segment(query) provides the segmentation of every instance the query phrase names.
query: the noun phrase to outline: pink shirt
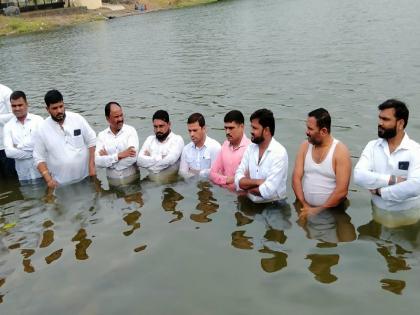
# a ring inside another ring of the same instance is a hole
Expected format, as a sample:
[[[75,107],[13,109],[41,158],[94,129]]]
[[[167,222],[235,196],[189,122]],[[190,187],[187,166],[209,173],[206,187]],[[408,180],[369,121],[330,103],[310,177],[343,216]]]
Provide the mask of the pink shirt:
[[[244,153],[247,147],[251,142],[244,133],[241,141],[239,147],[233,148],[228,140],[224,142],[218,155],[216,159],[213,163],[211,167],[210,176],[211,181],[216,184],[225,186],[229,188],[234,189],[234,183],[227,185],[226,182],[227,177],[234,177],[237,169],[240,163]]]

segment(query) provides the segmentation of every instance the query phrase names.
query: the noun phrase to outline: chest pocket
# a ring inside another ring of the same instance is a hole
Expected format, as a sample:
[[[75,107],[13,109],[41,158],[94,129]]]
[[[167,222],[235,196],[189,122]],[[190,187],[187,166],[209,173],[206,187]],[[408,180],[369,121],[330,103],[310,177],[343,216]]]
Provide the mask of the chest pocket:
[[[84,145],[84,140],[82,135],[80,134],[76,136],[72,136],[71,139],[72,145],[76,148],[82,148]]]
[[[200,165],[201,169],[209,169],[211,166],[211,158],[209,152],[205,152],[202,158],[201,157]]]

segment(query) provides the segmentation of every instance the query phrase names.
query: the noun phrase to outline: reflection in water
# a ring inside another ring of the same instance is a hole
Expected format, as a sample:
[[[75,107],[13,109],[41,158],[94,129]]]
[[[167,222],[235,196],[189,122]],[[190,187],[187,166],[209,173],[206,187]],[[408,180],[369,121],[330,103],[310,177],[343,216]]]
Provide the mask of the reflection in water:
[[[343,203],[338,207],[324,210],[318,214],[313,216],[308,216],[305,221],[298,220],[298,224],[303,228],[308,239],[315,239],[321,241],[315,246],[318,248],[331,248],[336,247],[338,242],[353,242],[356,238],[356,233],[355,228],[351,222],[351,217],[345,211],[349,205],[348,199]],[[339,254],[308,254],[305,258],[311,260],[308,270],[314,274],[317,281],[327,284],[335,282],[338,278],[331,273],[331,268],[339,263]],[[295,209],[298,215],[302,206],[297,200],[294,204]]]
[[[92,242],[91,240],[87,238],[87,234],[85,229],[81,228],[77,233],[72,239],[72,242],[80,242],[76,244],[75,253],[75,255],[76,259],[81,260],[85,260],[89,258],[87,254],[87,249],[90,245]]]
[[[197,194],[199,202],[196,207],[196,209],[202,211],[201,213],[197,214],[191,214],[190,219],[198,223],[205,223],[213,221],[208,216],[216,212],[219,206],[216,202],[218,201],[213,197],[213,192],[209,189],[213,186],[207,181],[198,181],[197,187],[199,190]]]
[[[291,228],[291,223],[289,220],[291,214],[290,207],[287,203],[278,203],[256,204],[251,201],[245,196],[238,196],[238,210],[235,214],[237,227],[245,227],[246,225],[263,223],[266,230],[263,236],[259,238],[246,235],[246,229],[242,229],[235,231],[231,234],[232,238],[231,245],[236,248],[246,250],[257,249],[259,253],[270,254],[272,257],[265,258],[261,258],[261,268],[266,272],[272,273],[281,270],[287,266],[287,259],[288,255],[284,252],[284,245],[288,239],[283,230]]]
[[[403,290],[404,289],[406,285],[405,281],[399,280],[387,279],[383,279],[379,281],[382,283],[382,289],[383,289],[396,294],[401,295]]]
[[[350,242],[356,240],[356,233],[355,228],[351,222],[351,218],[345,211],[349,204],[346,202],[339,207],[325,210],[314,216],[308,216],[306,222],[298,221],[299,225],[305,230],[308,239],[314,239],[329,243]],[[301,205],[299,202],[295,202],[294,206],[299,216]]]
[[[388,271],[393,274],[410,270],[414,268],[418,269],[420,261],[420,222],[409,226],[403,226],[396,228],[390,228],[380,224],[373,220],[368,223],[358,228],[359,235],[359,239],[374,242],[377,248],[377,252],[383,257]],[[380,288],[401,295],[406,285],[404,280],[394,279],[383,279],[379,282],[383,283]]]
[[[163,190],[163,194],[162,207],[165,211],[171,212],[175,217],[171,220],[170,219],[169,223],[173,223],[174,222],[179,221],[183,218],[183,214],[182,211],[176,210],[176,205],[177,207],[178,202],[184,199],[184,197],[173,189],[173,188],[168,187]]]
[[[331,274],[331,267],[338,264],[339,259],[339,255],[335,254],[309,254],[305,258],[311,260],[311,264],[308,268],[315,276],[316,280],[322,283],[326,283],[326,284],[334,282],[338,279],[335,275]]]
[[[45,260],[47,264],[51,264],[53,262],[57,260],[61,257],[63,250],[64,249],[60,249],[56,251],[55,251],[48,256],[44,258],[46,259]]]
[[[130,236],[135,230],[140,228],[140,223],[136,221],[138,221],[141,215],[142,214],[138,211],[136,210],[132,212],[127,214],[123,217],[123,220],[128,224],[126,225],[131,226],[131,229],[123,232],[123,235],[128,236]]]

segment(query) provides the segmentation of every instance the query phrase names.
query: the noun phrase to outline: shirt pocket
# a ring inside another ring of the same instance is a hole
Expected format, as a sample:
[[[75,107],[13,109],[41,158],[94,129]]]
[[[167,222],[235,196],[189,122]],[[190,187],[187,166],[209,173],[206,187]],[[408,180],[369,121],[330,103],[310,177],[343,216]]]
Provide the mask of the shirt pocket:
[[[72,145],[76,148],[82,148],[84,145],[84,140],[82,135],[78,135],[76,136],[72,136],[71,139]]]
[[[200,165],[201,169],[210,169],[211,165],[211,159],[210,155],[211,154],[205,153],[202,158],[200,162]]]

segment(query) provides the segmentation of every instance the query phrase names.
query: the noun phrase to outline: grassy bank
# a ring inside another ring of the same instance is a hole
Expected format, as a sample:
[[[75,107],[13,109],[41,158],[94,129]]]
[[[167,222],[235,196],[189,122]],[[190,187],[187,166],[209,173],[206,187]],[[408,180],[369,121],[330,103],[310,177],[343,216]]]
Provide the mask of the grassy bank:
[[[18,17],[12,17],[0,16],[0,36],[12,35],[36,32],[40,32],[67,26],[75,25],[88,22],[107,19],[110,16],[114,17],[123,16],[140,13],[134,10],[134,4],[137,2],[142,4],[146,4],[147,12],[166,9],[178,8],[214,2],[219,0],[141,0],[121,1],[115,0],[110,2],[114,4],[122,4],[126,10],[118,11],[112,11],[108,9],[88,10],[81,8],[68,8],[52,10],[35,11],[28,13],[23,13]]]

